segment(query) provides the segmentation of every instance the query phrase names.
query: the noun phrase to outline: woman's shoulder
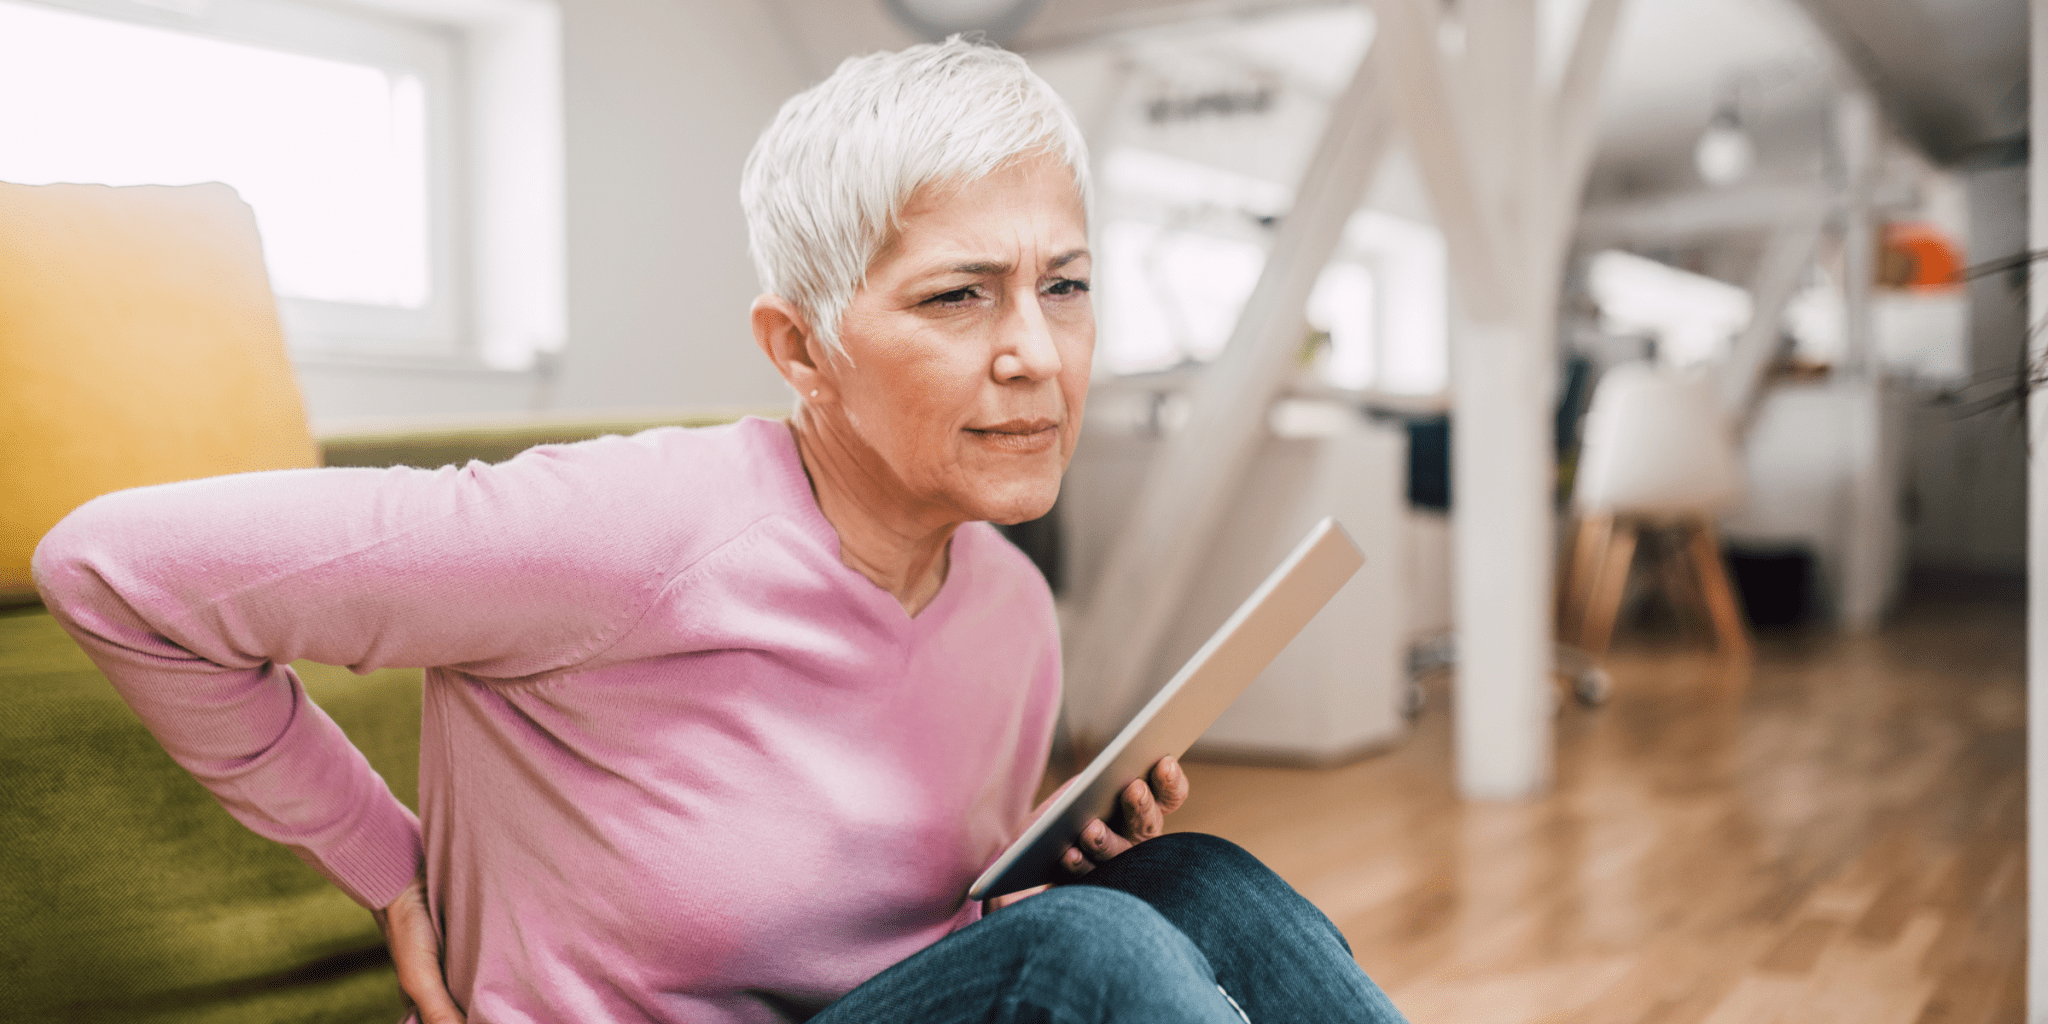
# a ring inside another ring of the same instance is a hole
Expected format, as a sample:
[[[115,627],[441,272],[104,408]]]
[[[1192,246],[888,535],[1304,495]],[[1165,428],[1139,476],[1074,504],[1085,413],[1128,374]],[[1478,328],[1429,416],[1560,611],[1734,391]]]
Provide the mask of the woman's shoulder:
[[[629,435],[612,435],[574,443],[536,446],[495,467],[473,464],[464,471],[475,476],[473,485],[494,494],[494,505],[555,534],[564,550],[578,547],[577,538],[593,539],[608,547],[629,536],[637,560],[660,565],[671,571],[734,538],[762,519],[786,510],[797,497],[808,498],[808,489],[784,424],[751,417],[734,423],[702,428],[660,427]]]
[[[746,522],[809,492],[785,425],[777,421],[748,417],[735,422],[709,427],[657,427],[629,435],[610,435],[586,441],[533,447],[505,465],[528,475],[543,475],[571,488],[588,488],[591,498],[626,502],[671,521],[679,517],[693,522],[724,517]]]

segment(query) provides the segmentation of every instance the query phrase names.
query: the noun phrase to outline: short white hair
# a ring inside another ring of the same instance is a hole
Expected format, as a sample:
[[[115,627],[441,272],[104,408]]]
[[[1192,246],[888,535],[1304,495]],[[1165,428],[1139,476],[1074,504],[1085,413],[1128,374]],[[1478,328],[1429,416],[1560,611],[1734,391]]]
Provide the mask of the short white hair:
[[[971,183],[1019,157],[1042,153],[1058,158],[1071,169],[1085,211],[1090,189],[1085,141],[1065,103],[1016,53],[956,35],[944,41],[848,59],[825,81],[789,99],[757,141],[745,165],[739,197],[748,222],[751,252],[763,289],[795,304],[827,351],[841,356],[839,324],[869,266],[898,226],[902,210],[918,190],[932,183]]]

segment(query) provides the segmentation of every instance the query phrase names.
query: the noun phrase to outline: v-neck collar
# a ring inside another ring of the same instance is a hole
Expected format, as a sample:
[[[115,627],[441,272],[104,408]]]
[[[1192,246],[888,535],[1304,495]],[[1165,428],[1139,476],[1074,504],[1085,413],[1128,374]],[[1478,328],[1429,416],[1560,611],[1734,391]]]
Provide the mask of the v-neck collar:
[[[802,464],[801,455],[793,430],[786,421],[747,416],[741,423],[751,429],[770,429],[774,436],[769,446],[778,458],[780,476],[790,492],[790,507],[794,508],[796,524],[819,542],[836,570],[848,576],[853,590],[885,603],[904,628],[919,627],[944,617],[953,601],[953,595],[967,586],[965,578],[971,573],[966,555],[973,542],[961,544],[962,535],[971,524],[962,523],[948,540],[947,558],[948,570],[938,590],[919,612],[911,616],[896,596],[844,562],[840,535],[821,510],[811,481]]]

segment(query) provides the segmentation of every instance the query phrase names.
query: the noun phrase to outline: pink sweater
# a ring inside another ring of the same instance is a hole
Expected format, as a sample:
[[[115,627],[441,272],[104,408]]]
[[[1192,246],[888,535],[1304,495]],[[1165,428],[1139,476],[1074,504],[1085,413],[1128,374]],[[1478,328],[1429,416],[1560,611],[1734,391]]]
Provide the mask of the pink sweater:
[[[262,472],[122,492],[91,501],[52,531],[36,553],[35,574],[50,607],[169,750],[245,825],[292,848],[366,907],[388,904],[425,862],[430,897],[445,926],[447,980],[474,1024],[775,1021],[802,1016],[979,916],[964,890],[1023,824],[1044,764],[1060,688],[1057,632],[1048,590],[1030,563],[986,524],[964,525],[952,540],[949,577],[934,601],[913,620],[890,595],[839,561],[837,534],[818,510],[786,426],[756,418],[707,430],[668,429],[532,451],[499,466]],[[426,666],[419,820],[413,817],[303,690],[288,662],[300,658],[353,667]]]

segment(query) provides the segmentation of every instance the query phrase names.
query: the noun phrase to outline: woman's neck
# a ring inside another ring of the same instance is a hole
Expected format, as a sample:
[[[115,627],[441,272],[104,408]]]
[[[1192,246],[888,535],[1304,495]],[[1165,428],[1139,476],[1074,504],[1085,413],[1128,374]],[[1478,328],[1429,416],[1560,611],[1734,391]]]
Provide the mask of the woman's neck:
[[[820,511],[839,537],[841,561],[895,597],[907,614],[914,617],[936,597],[949,571],[948,543],[958,522],[930,523],[908,508],[899,484],[875,458],[836,436],[840,432],[824,429],[801,408],[787,421]]]

